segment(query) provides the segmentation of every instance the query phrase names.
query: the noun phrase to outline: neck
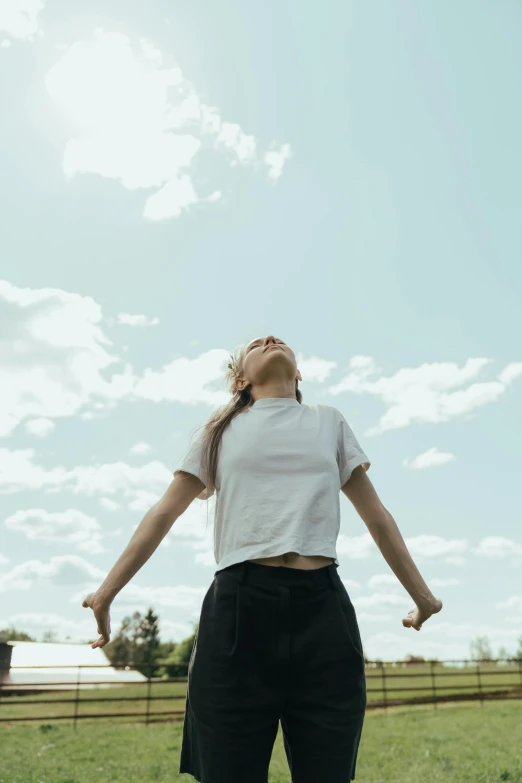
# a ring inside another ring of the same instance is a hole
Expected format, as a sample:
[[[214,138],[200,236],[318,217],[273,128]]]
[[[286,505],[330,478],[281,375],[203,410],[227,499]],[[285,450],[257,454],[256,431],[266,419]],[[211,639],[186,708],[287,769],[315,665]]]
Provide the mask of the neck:
[[[295,380],[289,384],[287,383],[274,383],[261,386],[252,387],[251,391],[252,399],[257,400],[267,398],[291,398],[296,399],[296,389]]]

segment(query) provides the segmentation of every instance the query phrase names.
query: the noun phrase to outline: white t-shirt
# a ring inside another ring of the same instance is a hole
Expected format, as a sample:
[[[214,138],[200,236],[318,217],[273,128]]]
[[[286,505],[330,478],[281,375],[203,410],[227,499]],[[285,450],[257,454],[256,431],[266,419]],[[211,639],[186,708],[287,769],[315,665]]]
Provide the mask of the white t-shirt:
[[[292,551],[306,556],[319,555],[334,558],[337,565],[336,544],[340,526],[340,489],[348,481],[354,468],[361,464],[366,471],[371,464],[341,412],[333,406],[321,404],[307,405],[294,398],[262,398],[233,418],[223,433],[218,453],[214,535],[214,553],[218,571],[233,564],[247,560],[281,555]],[[203,429],[193,439],[187,452],[174,472],[185,471],[194,475],[207,485],[207,468],[202,455]],[[206,499],[212,495],[205,489],[197,498]]]

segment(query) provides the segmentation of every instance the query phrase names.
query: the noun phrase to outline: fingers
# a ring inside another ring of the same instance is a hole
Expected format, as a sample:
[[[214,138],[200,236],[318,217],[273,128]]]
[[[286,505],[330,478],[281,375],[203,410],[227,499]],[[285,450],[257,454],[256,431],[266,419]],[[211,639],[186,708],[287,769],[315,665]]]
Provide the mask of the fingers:
[[[415,610],[411,610],[408,614],[408,617],[403,618],[402,622],[404,627],[409,628],[413,628],[418,631],[420,631],[422,627],[422,622],[419,622],[419,617],[415,618]]]
[[[110,623],[110,615],[108,609],[104,607],[101,610],[98,606],[95,610],[92,604],[92,598],[93,594],[91,593],[82,601],[82,607],[87,608],[92,608],[97,622],[97,632],[100,636],[98,640],[91,645],[92,649],[99,647],[102,647],[110,641],[111,626]]]
[[[98,639],[91,645],[92,649],[105,646],[105,644],[109,643],[110,639],[110,627],[107,632],[101,631],[99,627],[98,627],[97,631],[100,635]]]
[[[97,627],[97,631],[100,635],[100,638],[104,640],[104,643],[108,643],[110,639],[110,626],[108,622],[100,622]]]

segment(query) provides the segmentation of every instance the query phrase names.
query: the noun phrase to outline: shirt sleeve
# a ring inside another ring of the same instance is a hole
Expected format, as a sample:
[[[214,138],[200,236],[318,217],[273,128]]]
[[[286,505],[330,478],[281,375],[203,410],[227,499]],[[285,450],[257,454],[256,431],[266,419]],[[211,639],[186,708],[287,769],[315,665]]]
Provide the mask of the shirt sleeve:
[[[188,449],[179,462],[174,472],[174,476],[178,474],[181,470],[194,475],[205,484],[205,488],[197,497],[198,499],[207,500],[214,494],[214,490],[209,491],[208,486],[208,474],[206,461],[204,457],[204,433],[202,431],[193,436]]]
[[[340,485],[341,489],[349,479],[353,471],[357,466],[362,465],[366,472],[372,464],[360,445],[352,429],[342,414],[337,410],[338,415],[337,434],[337,460],[339,468]]]

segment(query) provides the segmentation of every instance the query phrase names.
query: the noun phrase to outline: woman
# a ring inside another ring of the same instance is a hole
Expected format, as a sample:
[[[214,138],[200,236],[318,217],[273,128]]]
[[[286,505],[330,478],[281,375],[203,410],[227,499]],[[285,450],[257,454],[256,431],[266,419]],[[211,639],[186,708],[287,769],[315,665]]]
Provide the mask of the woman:
[[[91,646],[102,647],[110,640],[109,608],[113,598],[147,561],[176,520],[195,498],[207,499],[216,492],[214,547],[217,569],[203,602],[189,667],[180,769],[203,783],[265,783],[280,719],[293,783],[343,783],[353,780],[366,706],[366,688],[363,649],[354,607],[337,572],[336,543],[340,521],[339,490],[351,500],[389,565],[416,604],[401,623],[418,631],[427,619],[442,608],[422,578],[390,513],[385,509],[366,474],[370,463],[342,414],[331,405],[304,405],[298,383],[302,378],[292,349],[272,335],[251,341],[232,358],[227,375],[232,401],[209,418],[202,435],[193,440],[162,500],[146,514],[124,552],[97,592],[84,599],[83,606],[93,608],[101,637]]]

